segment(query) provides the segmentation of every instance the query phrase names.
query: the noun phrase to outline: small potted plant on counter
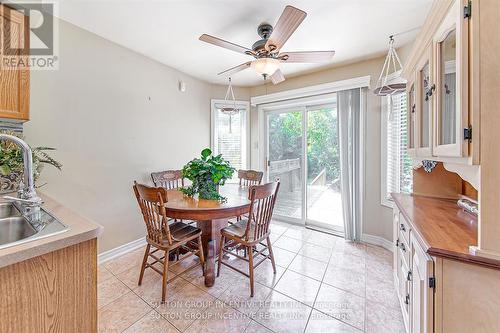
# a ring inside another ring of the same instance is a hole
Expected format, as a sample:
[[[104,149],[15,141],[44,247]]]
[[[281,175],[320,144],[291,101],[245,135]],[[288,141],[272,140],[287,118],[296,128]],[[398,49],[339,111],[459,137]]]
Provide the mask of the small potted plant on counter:
[[[23,175],[23,158],[21,150],[13,143],[9,141],[0,141],[0,193],[6,193],[16,191],[18,188]],[[36,181],[39,177],[44,164],[49,164],[60,170],[63,165],[48,155],[46,151],[52,151],[56,149],[47,147],[40,147],[32,148],[33,158],[34,178]],[[9,131],[2,131],[2,133],[16,136],[23,139],[22,135],[20,133]]]
[[[191,197],[197,194],[199,198],[204,199],[225,201],[226,199],[219,194],[218,187],[224,185],[226,180],[231,178],[235,172],[235,168],[233,168],[227,160],[223,159],[221,155],[213,156],[211,150],[207,148],[201,152],[201,158],[195,158],[185,165],[182,170],[183,177],[189,179],[192,183],[192,185],[188,187],[179,189],[185,194]]]

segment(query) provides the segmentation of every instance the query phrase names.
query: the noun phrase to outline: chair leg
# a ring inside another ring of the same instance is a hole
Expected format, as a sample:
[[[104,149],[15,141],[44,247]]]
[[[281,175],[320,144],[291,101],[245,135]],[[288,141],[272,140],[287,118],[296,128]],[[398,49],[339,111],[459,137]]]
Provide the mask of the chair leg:
[[[217,270],[217,277],[221,276],[220,275],[221,268],[222,264],[223,255],[223,251],[225,240],[225,238],[222,234],[220,239],[219,246],[219,254]]]
[[[267,237],[266,240],[269,253],[269,254],[273,269],[273,273],[276,274],[276,268],[274,256],[272,249],[271,241],[269,237]]]
[[[250,297],[253,297],[254,295],[254,274],[253,255],[253,247],[251,246],[248,247],[249,266],[249,270],[250,286],[251,294],[250,292]]]
[[[140,273],[138,284],[140,286],[142,283],[143,278],[145,269],[146,267],[147,261],[149,254],[150,248],[150,244],[147,244],[143,260]]]
[[[205,268],[204,264],[205,262],[203,249],[201,236],[199,236],[198,239],[198,244],[199,258],[203,273],[204,276],[205,274]]]
[[[168,266],[169,262],[168,257],[169,259],[169,251],[165,251],[164,266],[163,272],[162,289],[162,303],[166,301],[165,300],[167,292],[168,271]]]

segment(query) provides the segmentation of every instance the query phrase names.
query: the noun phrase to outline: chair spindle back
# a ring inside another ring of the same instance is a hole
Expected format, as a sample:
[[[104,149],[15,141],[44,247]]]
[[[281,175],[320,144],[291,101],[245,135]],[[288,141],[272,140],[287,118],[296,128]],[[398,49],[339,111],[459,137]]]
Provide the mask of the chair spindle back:
[[[263,177],[263,172],[252,170],[238,170],[239,185],[242,186],[247,186],[260,185]]]
[[[145,222],[148,235],[148,238],[153,242],[160,245],[167,241],[170,246],[172,243],[172,239],[168,223],[168,219],[166,215],[166,204],[168,200],[167,195],[167,190],[162,187],[151,187],[134,182],[133,188]]]
[[[274,207],[280,185],[279,181],[270,183],[262,185],[254,185],[249,188],[249,199],[251,202],[249,213],[249,218],[244,236],[245,239],[248,240],[253,237],[254,240],[261,239],[268,233],[269,227],[272,217]],[[253,236],[250,233],[253,228]]]
[[[182,187],[184,186],[184,179],[182,176],[182,170],[165,170],[167,171],[155,172],[151,173],[151,177],[155,187],[162,187],[168,189],[166,190]]]

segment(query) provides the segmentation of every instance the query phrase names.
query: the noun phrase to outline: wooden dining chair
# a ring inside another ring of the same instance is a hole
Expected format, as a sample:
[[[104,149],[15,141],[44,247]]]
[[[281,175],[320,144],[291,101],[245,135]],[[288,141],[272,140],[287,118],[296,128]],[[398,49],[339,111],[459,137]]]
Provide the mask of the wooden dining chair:
[[[263,172],[252,170],[244,170],[240,169],[238,171],[239,185],[242,186],[247,187],[255,185],[260,185],[263,177]],[[240,221],[242,218],[242,216],[237,216],[235,221]],[[230,224],[233,224],[234,222],[230,220]]]
[[[147,244],[141,268],[138,285],[142,284],[145,269],[150,268],[162,275],[163,279],[162,290],[162,302],[164,302],[167,292],[166,288],[167,284],[185,272],[199,265],[203,268],[204,262],[204,257],[201,239],[201,230],[185,223],[179,221],[171,224],[168,223],[166,212],[167,194],[167,190],[162,187],[151,187],[134,182],[133,188],[145,222],[147,231]],[[169,253],[175,250],[178,254],[178,249],[183,249],[187,253],[170,266],[174,266],[193,255],[199,255],[199,262],[192,265],[168,281]],[[159,263],[163,265],[162,271],[153,265]],[[147,262],[150,257],[154,260],[151,262]],[[155,254],[160,251],[159,255]]]
[[[269,237],[270,233],[269,227],[272,217],[274,206],[279,189],[280,182],[267,183],[269,184],[251,186],[249,189],[249,195],[250,205],[248,219],[243,219],[227,227],[221,229],[221,236],[219,244],[219,255],[217,276],[220,276],[221,266],[224,265],[250,278],[250,296],[253,297],[254,293],[254,269],[267,259],[271,260],[274,274],[276,274],[276,269],[271,242]],[[222,260],[225,253],[248,262],[249,266],[249,274],[246,273]],[[243,257],[235,252],[235,244],[239,247],[245,247],[249,257]],[[254,265],[254,260],[260,256],[264,257]],[[263,249],[257,250],[256,245],[261,245]],[[265,239],[266,243],[262,243]]]
[[[263,177],[263,172],[252,170],[240,170],[242,169],[238,170],[239,185],[242,186],[247,186],[260,185]]]
[[[182,170],[165,170],[167,171],[155,172],[151,173],[152,180],[155,187],[162,187],[168,189],[166,190],[182,187],[184,186],[184,179],[182,176]]]

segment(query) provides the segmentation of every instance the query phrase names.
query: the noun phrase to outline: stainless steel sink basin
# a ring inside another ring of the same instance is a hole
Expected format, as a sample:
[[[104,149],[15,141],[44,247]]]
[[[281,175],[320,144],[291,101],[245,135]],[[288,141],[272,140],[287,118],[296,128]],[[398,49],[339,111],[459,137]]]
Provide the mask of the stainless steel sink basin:
[[[6,203],[0,203],[0,219],[1,219],[14,216],[21,216],[20,212],[17,210],[13,203],[8,202]],[[1,238],[1,234],[0,236]]]
[[[19,212],[15,204],[11,203],[0,203],[0,249],[52,236],[67,231],[69,228],[41,207],[36,223],[31,222]]]
[[[37,233],[35,229],[31,225],[24,217],[6,217],[0,219],[0,246],[27,238]]]

